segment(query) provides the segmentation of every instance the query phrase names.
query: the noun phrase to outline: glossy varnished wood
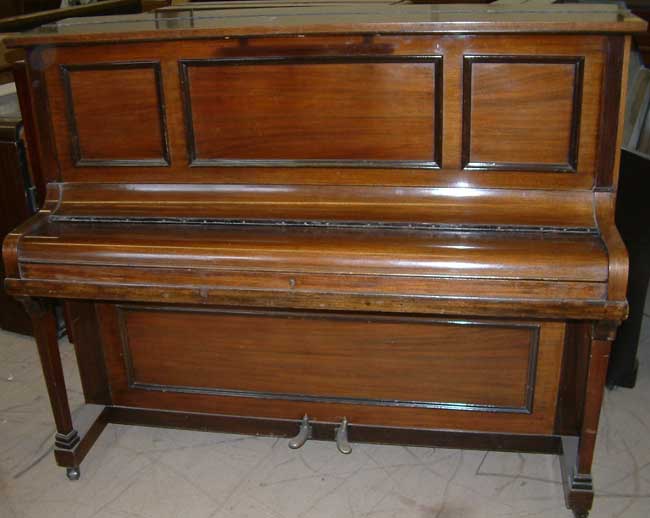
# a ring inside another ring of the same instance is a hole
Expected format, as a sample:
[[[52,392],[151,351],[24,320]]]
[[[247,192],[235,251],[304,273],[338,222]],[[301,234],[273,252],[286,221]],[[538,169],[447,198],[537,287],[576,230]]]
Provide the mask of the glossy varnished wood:
[[[67,115],[72,147],[72,157],[76,166],[101,166],[167,165],[169,161],[165,113],[159,63],[155,62],[138,62],[134,63],[61,66],[61,71],[65,87]],[[116,95],[114,81],[120,76],[120,95]],[[133,134],[139,135],[137,141],[132,138]]]
[[[139,67],[138,63],[161,63],[160,94],[156,95],[156,76],[138,81],[145,68],[123,73],[121,46],[105,48],[99,63],[93,47],[34,50],[31,60],[57,61],[65,69],[91,69],[78,73],[87,91],[113,91],[116,100],[122,92],[151,90],[150,104],[140,103],[136,110],[105,103],[106,117],[117,119],[104,127],[98,145],[113,142],[115,157],[124,156],[123,143],[130,138],[134,154],[140,149],[141,160],[79,162],[76,136],[79,130],[70,124],[72,111],[76,121],[94,128],[93,117],[102,117],[101,110],[78,117],[74,93],[60,67],[49,67],[45,73],[54,132],[46,136],[55,140],[49,147],[65,181],[133,182],[134,176],[122,166],[138,167],[140,182],[175,182],[266,184],[393,185],[557,188],[592,188],[599,140],[599,119],[606,38],[569,35],[539,39],[532,36],[415,36],[405,39],[387,35],[368,37],[350,35],[301,38],[260,38],[245,44],[233,39],[202,42],[140,44],[129,46],[130,67]],[[540,89],[537,94],[523,78],[517,94],[510,79],[500,87],[488,87],[494,97],[500,89],[502,102],[529,102],[527,110],[502,110],[481,114],[481,80],[472,87],[467,70],[487,65],[479,62],[470,67],[457,66],[463,56],[496,55],[515,62],[506,64],[505,77],[524,73],[531,65],[543,71],[533,78]],[[169,164],[160,155],[157,162],[142,161],[143,151],[160,142],[160,133],[168,128]],[[133,113],[139,113],[150,122],[145,129],[128,128]],[[366,78],[363,95],[356,94],[361,79],[350,72],[351,67]],[[548,100],[565,98],[567,111],[558,103],[554,111],[548,108]],[[538,147],[522,139],[528,129],[532,140],[537,131]],[[477,164],[497,163],[477,171],[468,166],[473,159]],[[272,91],[285,91],[282,102],[273,102]],[[337,85],[337,95],[325,95],[328,83]],[[462,98],[467,106],[475,105],[473,117],[462,108]],[[473,126],[477,139],[461,139]],[[389,97],[402,99],[399,104],[380,101]],[[305,146],[309,139],[323,142],[317,146]],[[501,131],[482,131],[496,124]],[[497,157],[505,153],[515,153],[511,159]],[[471,146],[477,146],[474,159],[470,157]],[[334,178],[329,167],[338,169]],[[518,63],[525,60],[545,63]],[[548,148],[547,159],[540,156]],[[519,121],[510,120],[516,112]],[[548,89],[553,82],[557,91]]]
[[[13,41],[26,51],[37,161],[49,184],[44,210],[8,236],[4,246],[8,291],[38,308],[51,299],[73,300],[75,341],[85,397],[94,416],[73,427],[58,377],[51,317],[36,312],[43,360],[59,431],[56,454],[59,464],[76,468],[108,422],[292,436],[306,413],[314,424],[312,438],[329,439],[345,417],[352,440],[540,451],[561,454],[566,503],[582,517],[593,501],[591,471],[609,344],[626,313],[627,254],[614,223],[618,155],[629,33],[642,25],[615,6],[481,7],[384,4],[379,0],[335,7],[325,2],[291,7],[281,2],[182,7],[128,20],[60,25]]]
[[[63,264],[85,266],[142,266],[162,269],[192,267],[208,270],[228,270],[309,273],[472,277],[561,281],[607,281],[608,265],[606,251],[598,237],[590,234],[576,234],[519,232],[515,234],[497,231],[405,230],[350,228],[327,228],[296,226],[212,225],[208,227],[196,225],[164,225],[164,233],[156,224],[53,223],[27,237],[21,242],[21,264]],[[156,238],[155,246],[150,240]]]
[[[270,58],[252,57],[181,61],[190,161],[193,166],[262,165],[289,166],[318,164],[344,167],[439,167],[441,151],[442,60],[439,56],[367,57],[323,57]],[[259,77],[264,77],[263,83],[257,84]]]
[[[346,415],[351,422],[375,425],[390,422],[392,426],[456,429],[460,426],[475,430],[490,431],[514,430],[530,433],[550,433],[552,428],[564,332],[563,325],[552,323],[540,327],[534,395],[532,404],[533,412],[479,411],[464,412],[443,407],[435,410],[414,406],[380,403],[364,404],[363,400],[352,401],[340,396],[341,402],[326,397],[304,398],[294,392],[293,396],[272,398],[273,404],[269,404],[269,397],[257,397],[253,394],[226,395],[208,391],[149,389],[132,383],[129,377],[129,366],[125,359],[125,342],[120,331],[120,313],[115,305],[100,304],[98,310],[112,393],[120,405],[173,410],[190,409],[196,412],[236,415],[240,413],[271,418],[299,418],[306,412],[316,420],[337,421]],[[360,322],[374,319],[372,315],[357,315],[358,324],[350,324],[350,331],[330,331],[339,335],[337,345],[331,342],[329,347],[341,347],[341,337],[347,340],[364,325]],[[328,345],[327,334],[317,333],[312,339],[312,345],[318,344],[312,354],[324,353]],[[330,367],[337,369],[346,369],[345,356],[354,355],[350,350],[342,359],[339,353],[331,356]],[[313,366],[316,381],[320,379],[320,391],[329,386],[331,390],[337,390],[322,377],[325,371]],[[271,346],[257,361],[272,366],[271,355],[280,353]],[[238,324],[236,333],[246,340],[248,324]],[[257,377],[258,388],[264,373],[251,372],[245,375],[250,381]],[[310,318],[336,319],[335,315],[312,313]],[[530,333],[526,333],[523,343],[524,350],[530,350]],[[171,365],[157,368],[174,377]],[[282,318],[282,313],[268,312],[266,318]],[[213,327],[218,319],[204,319],[205,325]],[[146,341],[162,339],[154,333],[146,336]],[[291,347],[290,342],[279,340],[283,348]],[[272,333],[283,333],[281,326],[277,326]],[[410,336],[406,343],[414,344],[415,336]],[[381,392],[381,385],[376,385],[375,396]],[[344,320],[356,319],[354,315],[343,316]],[[168,308],[172,311],[166,317],[174,319],[173,308]],[[508,323],[495,323],[507,329]],[[265,342],[269,343],[274,339],[267,335]],[[299,362],[300,355],[296,354],[293,361]],[[376,359],[380,361],[387,356],[379,355]],[[287,355],[286,361],[292,361],[291,355]],[[207,346],[211,343],[220,338],[212,338]],[[190,357],[196,353],[185,351]],[[447,395],[455,389],[448,388]],[[408,363],[407,356],[402,359]]]
[[[577,170],[583,83],[583,57],[513,56],[470,56],[463,57],[463,167],[467,169],[490,170],[526,170],[572,172]]]
[[[595,230],[597,225],[594,213],[594,196],[590,190],[533,190],[503,189],[412,187],[386,185],[352,186],[285,184],[281,185],[231,184],[224,178],[225,183],[161,184],[139,183],[122,183],[110,184],[90,182],[51,184],[48,199],[57,208],[54,212],[57,221],[162,221],[182,223],[201,222],[257,222],[272,221],[360,223],[379,222],[387,226],[423,228],[444,227],[497,227],[536,230],[540,228],[553,229]],[[338,170],[336,177],[346,174]],[[249,181],[258,181],[254,175]]]
[[[532,323],[444,322],[418,318],[290,312],[271,312],[248,310],[199,310],[128,306],[117,308],[128,384],[130,389],[303,401],[315,401],[415,408],[432,408],[511,413],[531,413],[538,367],[539,326]],[[192,328],[193,340],[191,346],[186,346],[187,325]]]

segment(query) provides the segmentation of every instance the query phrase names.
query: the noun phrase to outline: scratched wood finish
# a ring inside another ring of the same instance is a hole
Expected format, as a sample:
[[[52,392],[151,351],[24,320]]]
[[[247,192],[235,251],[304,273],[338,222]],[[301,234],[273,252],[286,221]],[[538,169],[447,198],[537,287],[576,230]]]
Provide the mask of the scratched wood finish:
[[[180,286],[176,284],[157,283],[149,285],[91,281],[72,283],[67,280],[51,280],[7,279],[5,283],[8,293],[15,296],[26,293],[39,298],[49,298],[53,296],[70,299],[120,301],[131,300],[141,302],[167,303],[171,300],[178,304],[219,305],[272,308],[315,309],[327,308],[334,311],[367,311],[432,314],[450,316],[466,314],[488,317],[498,315],[503,318],[622,320],[628,313],[627,301],[605,301],[601,298],[552,299],[547,296],[524,297],[527,292],[523,290],[512,295],[501,298],[493,296],[479,297],[470,295],[385,293],[371,290],[324,290],[312,291],[291,289],[291,278],[287,284],[289,289],[273,290],[261,290],[249,287],[209,286]],[[477,291],[485,293],[489,287],[478,281]]]
[[[300,293],[326,292],[331,295],[337,294],[341,296],[364,293],[403,297],[428,296],[456,298],[457,304],[460,298],[490,297],[503,300],[510,300],[519,298],[547,303],[562,300],[566,306],[571,303],[588,303],[595,305],[607,296],[607,288],[602,282],[568,281],[553,283],[541,280],[523,280],[480,278],[449,278],[430,276],[406,276],[402,275],[382,276],[367,274],[326,274],[273,271],[273,275],[264,275],[248,270],[233,270],[203,269],[199,271],[192,271],[185,268],[167,268],[108,265],[63,264],[22,262],[21,272],[27,282],[66,283],[90,288],[92,283],[99,289],[100,284],[112,283],[125,289],[136,284],[143,284],[163,290],[169,295],[176,290],[187,290],[190,286],[195,292],[196,302],[205,302],[211,290],[261,290],[272,291],[278,294],[283,292]],[[418,302],[414,300],[411,305],[417,309]],[[79,297],[88,293],[80,290]],[[256,301],[253,297],[249,303],[254,305]]]

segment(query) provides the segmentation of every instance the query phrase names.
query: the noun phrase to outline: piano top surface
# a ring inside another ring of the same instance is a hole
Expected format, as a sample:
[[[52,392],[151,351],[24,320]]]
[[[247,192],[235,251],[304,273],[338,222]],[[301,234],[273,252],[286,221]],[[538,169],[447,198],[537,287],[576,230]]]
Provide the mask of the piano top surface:
[[[624,33],[645,31],[645,22],[617,4],[552,4],[545,2],[473,4],[441,3],[394,3],[383,0],[327,0],[312,2],[270,0],[262,2],[218,2],[196,5],[192,4],[160,9],[153,13],[66,19],[9,39],[7,45],[11,47],[27,47],[45,44],[87,43],[127,41],[138,41],[235,36],[295,34],[378,33],[523,33],[601,32]]]

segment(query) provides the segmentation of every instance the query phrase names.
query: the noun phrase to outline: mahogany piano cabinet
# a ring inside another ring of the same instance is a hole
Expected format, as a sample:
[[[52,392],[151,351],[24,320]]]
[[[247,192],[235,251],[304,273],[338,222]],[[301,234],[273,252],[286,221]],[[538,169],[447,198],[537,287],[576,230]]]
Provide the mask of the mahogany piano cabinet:
[[[645,24],[617,5],[483,6],[365,2],[291,7],[283,4],[216,4],[164,9],[152,14],[61,22],[12,39],[10,46],[25,50],[40,161],[49,183],[45,207],[4,241],[7,292],[21,299],[30,313],[56,424],[55,458],[72,479],[79,477],[79,465],[108,422],[291,437],[292,449],[310,439],[333,440],[344,454],[358,441],[560,454],[567,505],[579,516],[586,516],[593,500],[591,469],[609,352],[618,325],[626,316],[627,255],[614,222],[623,99],[630,35]],[[72,419],[58,351],[53,302],[68,301],[75,316],[75,346],[87,406]]]

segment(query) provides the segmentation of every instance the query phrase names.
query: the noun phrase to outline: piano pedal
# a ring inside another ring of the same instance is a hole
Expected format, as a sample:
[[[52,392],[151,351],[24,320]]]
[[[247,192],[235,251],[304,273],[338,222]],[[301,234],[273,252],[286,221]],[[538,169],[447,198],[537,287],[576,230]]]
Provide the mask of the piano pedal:
[[[337,427],[335,439],[337,448],[340,453],[345,454],[351,454],[352,448],[348,440],[348,434],[347,430],[348,424],[347,418],[343,418],[341,424]]]
[[[301,421],[300,428],[298,434],[289,441],[288,445],[290,449],[299,449],[305,444],[307,440],[311,438],[312,432],[312,427],[309,421],[309,418],[307,414],[305,414]]]

